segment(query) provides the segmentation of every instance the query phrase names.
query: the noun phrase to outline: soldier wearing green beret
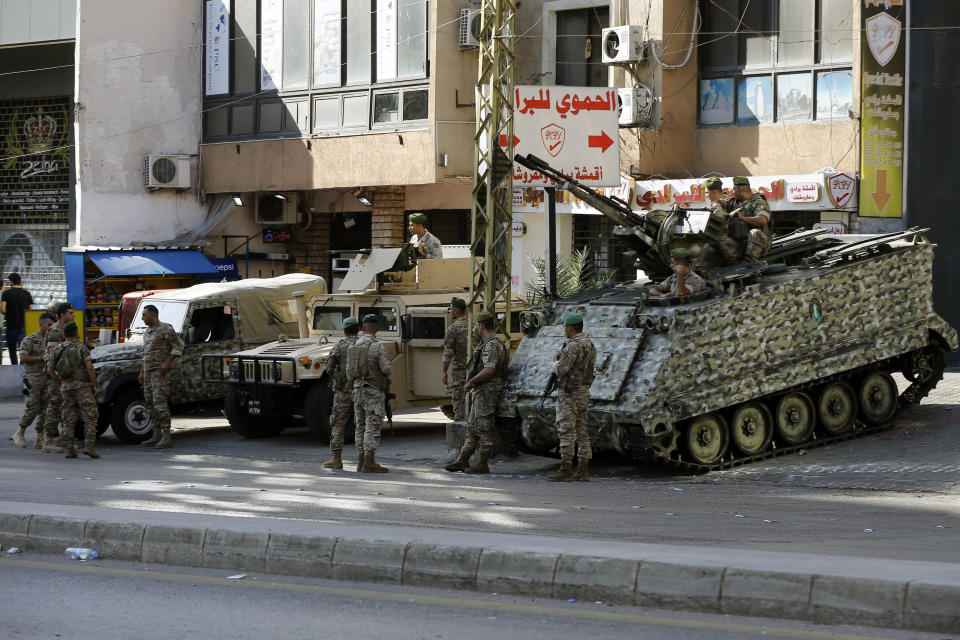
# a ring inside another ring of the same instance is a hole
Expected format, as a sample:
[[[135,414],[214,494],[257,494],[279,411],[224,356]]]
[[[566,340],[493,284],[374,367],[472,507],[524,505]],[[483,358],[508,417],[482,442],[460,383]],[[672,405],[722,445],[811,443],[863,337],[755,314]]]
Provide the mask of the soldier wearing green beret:
[[[333,395],[330,444],[331,459],[323,464],[323,468],[343,469],[342,454],[344,439],[344,429],[353,414],[353,393],[346,374],[346,362],[348,349],[358,341],[360,325],[357,319],[351,316],[345,319],[342,324],[344,337],[332,349],[325,362],[325,368]]]
[[[650,295],[659,297],[674,296],[684,296],[700,292],[706,288],[706,284],[702,277],[695,273],[690,266],[690,251],[684,248],[673,248],[671,252],[671,260],[670,264],[673,274],[668,278],[650,289]]]
[[[423,259],[437,259],[442,258],[442,246],[440,241],[425,228],[428,221],[427,216],[422,213],[418,212],[409,215],[409,229],[412,235],[410,243],[417,249],[419,256]]]
[[[358,452],[358,472],[375,473],[388,472],[387,468],[376,463],[375,454],[380,442],[380,435],[385,413],[386,394],[392,369],[391,361],[383,345],[375,338],[380,326],[380,318],[375,314],[371,313],[364,316],[362,320],[363,335],[352,345],[347,348],[346,374],[348,382],[352,384],[355,427],[355,439]]]
[[[722,208],[724,203],[723,190],[721,179],[716,177],[710,177],[704,184],[709,205],[713,208]]]
[[[548,481],[589,481],[589,462],[592,452],[586,425],[591,386],[594,378],[596,351],[594,345],[583,333],[584,321],[580,314],[572,312],[564,315],[563,319],[566,341],[554,357],[554,368],[557,390],[556,427],[560,443],[561,465],[558,471],[548,476]],[[577,468],[573,470],[574,452],[577,457]]]
[[[476,348],[464,388],[465,392],[470,392],[470,402],[465,439],[457,460],[445,466],[446,471],[462,471],[473,474],[489,474],[489,458],[494,448],[495,416],[507,370],[507,349],[496,335],[494,318],[490,312],[482,311],[475,318],[481,341]],[[479,448],[479,460],[471,467],[469,461],[474,452]]]
[[[730,221],[728,226],[730,237],[734,239],[740,247],[743,257],[752,260],[758,260],[768,252],[771,246],[771,212],[765,196],[760,193],[753,193],[747,177],[739,176],[733,179],[734,187],[734,196],[737,208],[733,209],[729,214]]]
[[[78,328],[75,322],[71,321],[64,324],[62,332],[65,340],[57,344],[49,360],[48,373],[60,386],[62,397],[62,439],[64,443],[67,458],[78,458],[74,436],[74,426],[82,416],[84,426],[84,444],[83,453],[93,458],[100,458],[94,447],[97,434],[98,410],[95,398],[97,392],[96,377],[90,352],[86,345],[78,340]]]
[[[48,311],[39,316],[38,331],[25,337],[20,345],[19,354],[23,369],[24,380],[30,384],[29,393],[26,397],[26,406],[13,440],[21,449],[26,447],[25,435],[28,429],[36,419],[36,438],[33,449],[43,449],[45,434],[45,413],[47,406],[47,394],[48,382],[45,364],[45,348],[46,333],[55,321],[55,316]]]
[[[43,449],[44,453],[62,453],[67,443],[62,436],[58,439],[63,403],[59,380],[49,375],[47,393],[48,401],[44,423],[45,439]],[[45,369],[50,370],[52,362],[51,357],[56,347],[64,341],[63,326],[74,320],[74,312],[71,302],[58,303],[56,309],[57,321],[48,329],[45,340],[45,348],[46,352]]]
[[[444,338],[442,361],[442,374],[441,381],[447,388],[451,398],[454,421],[461,422],[465,420],[466,415],[464,386],[466,379],[468,328],[465,317],[466,309],[466,301],[455,296],[451,301],[449,309],[451,321],[446,330]]]
[[[158,307],[149,303],[143,307],[141,319],[147,328],[143,336],[143,358],[138,380],[142,386],[145,403],[150,419],[152,430],[152,436],[139,444],[141,446],[163,449],[172,447],[171,418],[169,400],[171,384],[169,373],[176,359],[183,355],[184,341],[170,323],[160,322]]]

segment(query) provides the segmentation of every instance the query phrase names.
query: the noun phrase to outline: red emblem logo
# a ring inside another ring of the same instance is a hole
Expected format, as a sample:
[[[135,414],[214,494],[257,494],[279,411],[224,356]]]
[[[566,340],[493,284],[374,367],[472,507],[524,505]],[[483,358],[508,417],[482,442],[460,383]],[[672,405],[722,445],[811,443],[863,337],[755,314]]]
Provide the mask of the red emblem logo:
[[[541,128],[541,140],[546,150],[552,157],[556,157],[562,150],[565,138],[565,129],[555,124],[551,124]]]
[[[843,208],[848,206],[856,188],[856,180],[848,174],[842,173],[838,173],[827,178],[827,184],[829,196],[833,203],[838,208]]]

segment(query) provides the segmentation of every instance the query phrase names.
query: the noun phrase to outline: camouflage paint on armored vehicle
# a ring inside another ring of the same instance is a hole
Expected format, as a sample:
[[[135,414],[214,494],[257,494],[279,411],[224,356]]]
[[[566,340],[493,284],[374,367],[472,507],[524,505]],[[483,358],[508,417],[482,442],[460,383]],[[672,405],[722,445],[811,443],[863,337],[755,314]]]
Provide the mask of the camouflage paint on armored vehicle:
[[[598,350],[587,425],[594,451],[612,450],[640,461],[653,461],[696,470],[714,469],[863,433],[890,423],[898,409],[918,403],[942,377],[945,351],[958,349],[957,332],[932,310],[932,248],[922,229],[878,236],[826,236],[822,231],[799,232],[775,239],[766,261],[729,264],[722,248],[722,228],[685,226],[692,213],[678,210],[657,218],[628,210],[620,204],[574,184],[577,193],[615,221],[620,236],[633,239],[637,265],[656,277],[666,272],[670,245],[688,247],[695,257],[693,267],[709,282],[706,292],[686,297],[650,298],[647,291],[659,278],[586,293],[520,314],[525,336],[513,357],[498,412],[502,432],[513,430],[533,451],[548,452],[557,447],[553,401],[537,410],[564,334],[560,319],[569,310],[583,315],[586,333]],[[911,384],[901,395],[891,374],[901,371]],[[538,160],[535,169],[551,171]]]
[[[231,282],[201,284],[183,289],[161,292],[142,300],[123,343],[97,347],[92,352],[98,385],[97,401],[100,413],[100,433],[110,425],[119,439],[128,443],[141,442],[150,436],[152,429],[138,380],[143,354],[143,335],[142,306],[150,304],[158,308],[160,321],[171,324],[184,340],[184,352],[171,369],[171,401],[174,407],[220,400],[226,395],[223,386],[204,382],[200,370],[203,355],[228,353],[276,340],[279,335],[297,335],[298,321],[293,296],[294,291],[310,290],[319,293],[326,292],[326,283],[321,277],[304,274],[289,274],[270,279],[248,279]]]
[[[332,394],[324,363],[332,348],[343,336],[342,321],[350,316],[361,318],[370,312],[380,316],[380,330],[377,335],[393,362],[390,388],[392,408],[445,405],[451,400],[441,380],[443,340],[449,317],[447,313],[452,296],[465,297],[470,273],[470,258],[447,258],[410,262],[401,248],[375,249],[363,263],[354,264],[340,288],[353,289],[338,293],[298,297],[302,321],[300,338],[277,341],[224,357],[208,357],[203,366],[207,384],[221,382],[229,389],[223,406],[233,429],[246,438],[269,436],[303,420],[316,438],[329,441]],[[353,427],[344,430],[349,443],[353,437]],[[518,316],[512,326],[520,326]]]

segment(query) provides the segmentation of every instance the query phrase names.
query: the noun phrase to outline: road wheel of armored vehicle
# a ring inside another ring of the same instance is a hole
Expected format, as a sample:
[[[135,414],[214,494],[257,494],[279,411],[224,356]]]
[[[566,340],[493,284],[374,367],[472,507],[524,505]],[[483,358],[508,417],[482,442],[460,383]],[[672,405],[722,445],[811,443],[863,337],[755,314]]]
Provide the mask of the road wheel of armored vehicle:
[[[859,393],[860,416],[867,423],[871,425],[879,425],[888,422],[896,413],[898,406],[898,391],[896,383],[890,374],[882,371],[875,371],[866,375],[861,382]]]
[[[706,465],[713,464],[722,458],[729,449],[729,431],[726,421],[720,414],[710,413],[695,418],[690,422],[686,432],[685,441],[687,451],[696,463]]]
[[[110,422],[114,433],[118,439],[127,444],[137,444],[148,439],[152,432],[152,424],[141,390],[135,387],[131,387],[118,394],[112,406]]]
[[[814,429],[816,421],[816,412],[813,401],[808,394],[801,392],[795,392],[784,395],[778,402],[775,418],[778,441],[788,445],[795,445],[800,444],[809,439]]]
[[[731,436],[736,447],[743,454],[749,456],[761,453],[769,447],[773,433],[773,419],[769,410],[765,405],[757,402],[748,402],[737,407],[733,414],[731,421]]]
[[[856,395],[853,389],[849,384],[841,382],[827,384],[820,392],[818,402],[818,416],[820,425],[827,434],[833,436],[843,434],[853,427],[857,414],[857,404]]]
[[[224,402],[224,410],[232,429],[244,438],[253,439],[273,436],[279,434],[286,426],[282,420],[268,420],[259,416],[251,416],[245,404],[237,390],[232,388]]]

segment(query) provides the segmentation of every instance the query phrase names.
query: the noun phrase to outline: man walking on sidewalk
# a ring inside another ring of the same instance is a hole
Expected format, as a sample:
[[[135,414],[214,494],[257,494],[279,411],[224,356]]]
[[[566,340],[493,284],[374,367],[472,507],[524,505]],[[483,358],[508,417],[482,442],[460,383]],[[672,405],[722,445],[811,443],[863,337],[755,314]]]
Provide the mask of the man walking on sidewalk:
[[[11,364],[18,365],[17,351],[25,335],[25,312],[33,307],[33,300],[31,294],[22,287],[22,281],[19,273],[14,272],[9,275],[11,286],[0,294],[0,311],[5,317],[5,331],[7,348],[10,356]]]
[[[44,410],[47,404],[47,392],[48,382],[45,364],[45,343],[46,333],[55,320],[54,314],[44,313],[39,318],[38,331],[24,338],[20,345],[19,354],[23,369],[23,377],[26,389],[26,406],[13,439],[15,444],[23,449],[26,445],[25,438],[26,432],[37,417],[36,438],[33,449],[42,449],[44,442]]]
[[[359,323],[355,317],[347,317],[342,324],[344,338],[333,347],[326,361],[326,372],[329,377],[333,398],[330,444],[331,459],[323,464],[323,468],[342,469],[342,452],[344,441],[344,429],[353,414],[353,399],[352,390],[346,375],[347,350],[358,341]],[[362,458],[358,465],[358,470],[362,463]],[[362,443],[357,442],[359,449]]]
[[[51,357],[52,366],[48,370],[49,375],[60,383],[63,403],[62,413],[63,437],[67,458],[78,458],[74,435],[75,425],[82,416],[84,426],[84,444],[83,453],[93,458],[100,458],[94,447],[97,435],[98,411],[95,398],[97,390],[96,377],[90,352],[86,345],[78,340],[78,328],[75,322],[70,321],[63,328],[64,341],[59,343]]]
[[[141,317],[148,328],[144,334],[144,351],[143,362],[138,381],[143,385],[145,402],[151,421],[153,432],[149,439],[141,443],[141,446],[152,446],[159,449],[172,447],[171,418],[168,402],[170,390],[169,372],[176,358],[182,355],[184,345],[181,338],[169,323],[160,322],[157,307],[153,305],[146,305]]]

